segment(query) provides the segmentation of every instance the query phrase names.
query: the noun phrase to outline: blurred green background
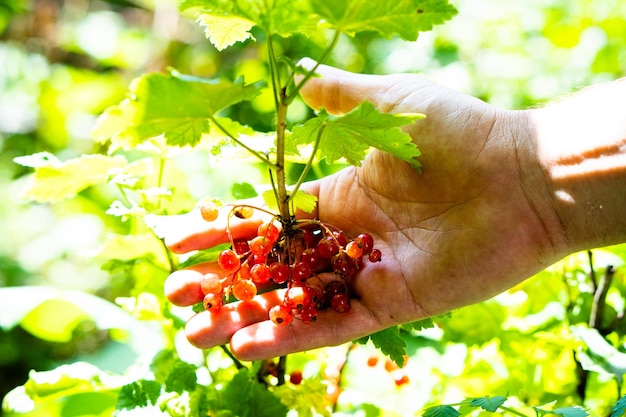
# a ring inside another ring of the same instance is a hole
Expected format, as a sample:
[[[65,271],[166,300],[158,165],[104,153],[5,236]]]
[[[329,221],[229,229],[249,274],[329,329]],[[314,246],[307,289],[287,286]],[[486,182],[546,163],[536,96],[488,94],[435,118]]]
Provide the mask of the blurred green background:
[[[53,204],[41,204],[24,201],[20,196],[31,170],[13,162],[13,158],[47,150],[62,160],[101,151],[89,136],[95,119],[106,107],[122,100],[131,79],[148,71],[164,71],[171,66],[184,73],[208,77],[241,74],[252,81],[263,76],[264,68],[258,58],[263,51],[236,46],[219,55],[193,20],[178,14],[175,0],[0,0],[0,287],[32,285],[77,290],[109,300],[128,295],[133,285],[125,273],[114,274],[101,270],[102,259],[98,257],[107,234],[132,234],[136,225],[105,214],[114,193],[105,187],[88,188],[74,199]],[[460,13],[450,21],[412,43],[396,40],[382,40],[364,35],[342,40],[329,63],[353,71],[371,73],[417,72],[443,84],[505,108],[517,109],[531,107],[589,84],[615,79],[626,74],[626,3],[622,0],[453,0]],[[29,368],[41,370],[99,351],[112,337],[90,318],[64,310],[64,304],[50,307],[67,320],[67,337],[47,338],[28,329],[28,319],[16,326],[9,317],[6,305],[0,307],[0,398],[10,389],[25,382]],[[193,153],[179,161],[177,177],[184,192],[177,203],[182,211],[205,194],[230,200],[232,183],[258,181],[263,176],[253,165],[230,170],[228,178],[218,175],[206,158]],[[238,106],[238,119],[259,129],[271,129],[271,97],[261,96],[248,105]],[[282,47],[294,58],[319,54],[315,41],[294,38],[284,41]],[[294,121],[305,116],[309,110],[302,104],[291,109]],[[23,291],[15,302],[28,306],[36,301]],[[482,321],[479,310],[469,310],[479,315],[467,319]],[[458,340],[472,336],[460,331]]]

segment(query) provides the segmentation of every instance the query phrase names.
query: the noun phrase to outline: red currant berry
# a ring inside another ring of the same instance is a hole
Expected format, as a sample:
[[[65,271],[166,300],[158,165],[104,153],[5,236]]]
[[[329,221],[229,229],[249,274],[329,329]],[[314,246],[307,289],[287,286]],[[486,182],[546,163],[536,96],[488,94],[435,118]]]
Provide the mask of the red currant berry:
[[[257,284],[262,284],[267,283],[270,279],[270,273],[269,266],[263,263],[259,263],[252,266],[250,272],[252,281]]]
[[[303,323],[308,324],[310,324],[316,321],[318,312],[317,308],[314,305],[310,304],[303,307],[300,313],[300,317]]]
[[[306,290],[306,287],[295,286],[290,288],[285,292],[284,305],[294,310],[300,310],[312,302],[311,293]]]
[[[218,257],[218,263],[223,270],[230,272],[237,270],[240,266],[240,260],[236,253],[232,250],[228,249],[221,252]]]
[[[261,256],[265,256],[271,251],[273,243],[269,239],[264,236],[257,236],[248,242],[250,249],[252,254]]]
[[[302,372],[298,370],[295,370],[290,373],[290,382],[295,385],[299,385],[302,381],[303,380],[303,376]]]
[[[348,238],[346,234],[342,231],[337,231],[333,232],[333,234],[337,242],[341,247],[345,247],[348,243]]]
[[[309,264],[305,262],[300,261],[293,264],[292,269],[292,275],[295,280],[299,282],[303,282],[311,276],[311,268]]]
[[[269,241],[273,243],[277,241],[279,236],[279,230],[276,225],[271,222],[267,222],[260,225],[257,230],[257,235],[265,238]]]
[[[272,322],[277,325],[281,326],[285,326],[290,324],[293,319],[292,309],[280,304],[272,307],[269,311],[269,317]]]
[[[307,229],[303,229],[301,234],[301,238],[304,243],[305,247],[309,248],[313,247],[317,244],[318,240],[316,236],[312,231]]]
[[[377,365],[379,358],[375,355],[371,355],[373,356],[368,357],[367,362],[367,366],[370,367],[374,367]]]
[[[337,294],[333,296],[331,302],[331,306],[335,311],[340,313],[344,313],[350,310],[350,301],[349,297],[345,294]]]
[[[312,271],[316,271],[322,264],[322,258],[319,252],[316,248],[308,248],[303,251],[301,255],[300,260],[309,264]]]
[[[223,298],[221,294],[207,293],[204,298],[203,301],[204,306],[207,311],[216,311],[220,309],[223,304]]]
[[[254,212],[253,208],[248,206],[236,206],[232,211],[233,215],[241,219],[246,219],[251,218]]]
[[[321,257],[326,258],[330,258],[339,252],[339,246],[336,241],[332,236],[326,236],[319,242],[317,248]]]
[[[336,274],[341,276],[347,279],[351,277],[357,270],[357,266],[352,258],[351,258],[344,253],[340,253],[333,258],[332,263],[332,267]]]
[[[270,276],[273,281],[277,284],[282,284],[289,280],[291,273],[290,268],[286,265],[279,262],[275,262],[270,265]]]
[[[399,387],[408,384],[410,381],[409,376],[403,373],[397,373],[394,377],[394,382],[397,387]]]
[[[222,283],[220,278],[217,274],[213,273],[206,273],[200,282],[201,289],[204,295],[211,293],[214,294],[221,294],[223,290]]]
[[[351,241],[346,245],[345,249],[346,253],[350,258],[357,259],[361,257],[363,253],[363,249],[361,247],[360,243],[357,241]]]
[[[239,279],[233,283],[232,288],[232,294],[238,299],[242,301],[250,301],[255,297],[257,293],[257,289],[255,284],[251,280],[245,279]]]
[[[204,201],[200,203],[200,212],[203,219],[208,222],[211,222],[217,219],[219,212],[218,206],[215,202],[211,201]]]
[[[381,251],[377,249],[373,249],[369,255],[368,258],[370,262],[380,262],[382,257],[382,255]]]
[[[372,251],[374,243],[373,237],[371,235],[364,233],[360,234],[359,234],[355,240],[359,241],[361,244],[362,249],[364,254],[368,254]]]
[[[241,255],[246,253],[250,250],[249,247],[248,242],[244,240],[237,240],[233,242],[233,249],[237,254]]]

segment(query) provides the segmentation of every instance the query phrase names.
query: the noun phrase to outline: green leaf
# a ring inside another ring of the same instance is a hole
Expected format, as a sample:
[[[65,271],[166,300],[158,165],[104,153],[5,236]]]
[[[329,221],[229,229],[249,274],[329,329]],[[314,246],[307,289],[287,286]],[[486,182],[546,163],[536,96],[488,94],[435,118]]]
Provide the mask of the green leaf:
[[[189,268],[189,267],[200,263],[213,261],[217,260],[217,258],[220,252],[230,247],[230,244],[223,244],[204,250],[200,250],[196,252],[179,265],[179,269]]]
[[[558,415],[565,417],[585,417],[589,415],[589,413],[581,407],[574,406],[572,407],[567,407],[555,409],[552,412],[553,414]]]
[[[405,361],[405,357],[407,353],[407,344],[400,336],[400,328],[396,326],[394,327],[388,328],[357,340],[358,343],[365,344],[370,339],[376,348],[377,348],[399,366],[402,367]]]
[[[22,165],[34,167],[35,171],[29,178],[24,193],[24,197],[31,200],[44,203],[51,203],[74,197],[81,191],[91,186],[106,183],[112,173],[122,169],[128,164],[124,156],[86,155],[63,162],[47,152],[23,157],[15,158],[15,162]]]
[[[485,410],[491,412],[496,412],[499,407],[503,405],[507,398],[508,397],[502,396],[496,396],[492,397],[485,397],[475,398],[471,399],[470,405],[480,407]]]
[[[336,30],[349,34],[354,34],[358,32],[371,31],[376,32],[387,39],[396,34],[405,40],[413,41],[417,39],[419,32],[431,30],[434,25],[442,23],[454,16],[458,11],[446,0],[407,0],[385,1],[338,0],[331,2],[324,0],[312,0],[313,8]]]
[[[622,396],[611,409],[610,412],[610,416],[613,417],[621,417],[625,415],[626,415],[626,396]]]
[[[270,35],[274,34],[284,37],[289,37],[296,34],[309,34],[314,31],[319,21],[319,15],[312,12],[308,0],[276,0],[269,2],[262,0],[183,0],[179,6],[181,10],[194,9],[199,9],[198,16],[199,21],[206,19],[205,15],[209,15],[211,20],[217,16],[229,16],[250,22],[257,26]],[[218,44],[212,41],[231,37],[228,26],[219,25],[210,28],[209,40],[219,49]],[[239,28],[237,37],[243,37],[243,29]]]
[[[89,318],[87,314],[72,303],[68,301],[55,299],[50,299],[44,301],[28,313],[21,321],[21,326],[31,334],[41,339],[53,342],[64,343],[71,341],[73,336],[73,332],[80,323]]]
[[[403,132],[400,127],[406,125],[425,116],[418,114],[389,114],[379,112],[371,103],[366,101],[350,112],[342,116],[332,116],[324,111],[320,112],[319,116],[308,121],[303,125],[296,126],[289,137],[288,151],[296,152],[298,146],[316,143],[319,134],[319,152],[321,156],[331,163],[343,158],[350,164],[359,166],[370,148],[374,148],[387,152],[408,163],[415,168],[419,170],[420,164],[415,158],[419,156],[420,152],[409,135]]]
[[[319,416],[330,417],[330,413],[325,407],[325,402],[327,386],[320,379],[310,378],[306,378],[300,385],[286,384],[276,387],[274,393],[289,410],[296,410],[298,417],[308,417]]]
[[[140,379],[122,387],[119,394],[116,408],[119,410],[126,409],[132,409],[138,407],[145,407],[156,404],[161,392],[161,386],[158,382],[142,379]]]
[[[292,201],[297,210],[298,209],[306,213],[313,213],[316,207],[317,203],[317,197],[314,195],[304,191],[298,190],[295,195],[292,196]]]
[[[209,133],[211,126],[210,119],[215,117],[218,112],[239,102],[252,99],[259,93],[260,84],[244,85],[243,81],[212,80],[174,73],[170,74],[153,73],[141,76],[133,81],[130,88],[130,97],[117,106],[105,111],[98,120],[93,135],[96,140],[104,141],[110,137],[112,141],[112,149],[130,149],[147,140],[164,134],[168,146],[196,146],[201,141],[203,133]]]
[[[230,15],[222,12],[223,13],[200,13],[197,19],[201,26],[205,27],[205,35],[216,48],[221,51],[237,42],[242,42],[248,39],[254,39],[249,30],[254,26],[254,22],[242,17]]]
[[[427,408],[422,415],[424,417],[457,417],[461,415],[456,409],[449,405],[440,405]]]
[[[239,183],[235,183],[232,185],[231,192],[232,196],[237,200],[247,199],[258,196],[258,194],[254,187],[250,183],[244,182]]]
[[[226,386],[222,392],[222,396],[224,409],[231,411],[234,415],[242,417],[275,417],[286,416],[288,411],[286,406],[281,403],[279,399],[264,386],[255,379],[251,378],[247,369],[241,369]]]
[[[197,385],[196,368],[195,366],[181,360],[177,360],[173,365],[172,369],[165,382],[165,390],[169,392],[176,392],[181,394],[185,391],[194,391]]]

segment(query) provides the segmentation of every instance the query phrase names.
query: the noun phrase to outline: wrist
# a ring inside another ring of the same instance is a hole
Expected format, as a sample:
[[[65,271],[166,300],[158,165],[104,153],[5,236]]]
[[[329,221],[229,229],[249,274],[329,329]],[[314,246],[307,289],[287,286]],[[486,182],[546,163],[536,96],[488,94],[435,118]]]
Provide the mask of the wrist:
[[[626,242],[626,79],[605,85],[593,87],[542,108],[532,110],[527,113],[533,136],[540,171],[544,172],[553,208],[562,226],[569,252]]]

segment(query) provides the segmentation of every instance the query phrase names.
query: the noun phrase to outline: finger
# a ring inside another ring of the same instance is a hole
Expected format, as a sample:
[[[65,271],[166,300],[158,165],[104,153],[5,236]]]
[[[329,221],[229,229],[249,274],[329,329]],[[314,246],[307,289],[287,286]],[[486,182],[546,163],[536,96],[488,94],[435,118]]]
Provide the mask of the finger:
[[[183,269],[175,271],[168,276],[164,284],[164,292],[169,301],[178,306],[188,306],[193,305],[202,301],[204,297],[200,283],[206,273],[214,273],[221,277],[228,275],[216,262],[206,262],[195,265],[188,269]]]
[[[198,208],[180,215],[164,216],[151,215],[145,217],[145,222],[159,237],[163,238],[168,248],[175,253],[185,253],[193,250],[204,249],[229,242],[231,236],[234,240],[245,239],[254,236],[258,227],[269,215],[255,209],[251,218],[242,219],[232,215],[232,206],[221,207],[217,219],[209,222],[203,219]]]
[[[280,303],[285,291],[271,291],[260,295],[249,301],[243,301],[226,304],[216,312],[201,312],[192,317],[186,324],[185,331],[187,339],[196,347],[203,349],[228,343],[233,335],[240,329],[268,319],[269,309],[273,306]]]
[[[325,108],[330,114],[339,114],[348,112],[365,100],[372,102],[375,106],[379,105],[385,93],[390,87],[393,76],[383,77],[379,76],[353,73],[321,64],[316,70],[317,77],[310,78],[300,91],[301,96],[310,107],[314,109]],[[309,58],[303,58],[298,64],[308,69],[312,69],[317,63]]]
[[[317,348],[336,345],[357,339],[383,329],[380,323],[359,301],[354,301],[350,310],[344,313],[338,313],[332,310],[318,313],[317,321],[308,325],[295,318],[289,326],[277,326],[268,320],[260,321],[242,328],[234,333],[230,341],[231,350],[235,356],[243,360],[252,360],[265,359]]]

